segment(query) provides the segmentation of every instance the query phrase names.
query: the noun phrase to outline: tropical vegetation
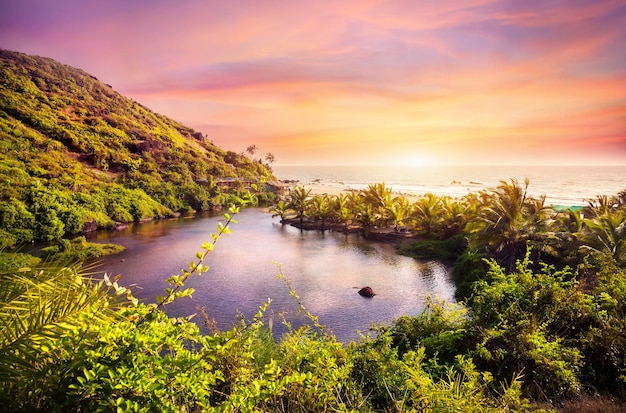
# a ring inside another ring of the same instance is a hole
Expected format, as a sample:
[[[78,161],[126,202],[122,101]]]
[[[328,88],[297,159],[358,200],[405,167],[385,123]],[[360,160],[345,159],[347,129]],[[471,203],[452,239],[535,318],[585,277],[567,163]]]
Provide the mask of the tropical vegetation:
[[[18,259],[0,276],[0,316],[3,341],[0,345],[1,404],[10,410],[73,411],[151,411],[396,411],[403,412],[474,411],[497,412],[524,411],[621,411],[626,381],[626,271],[622,257],[624,202],[620,193],[607,209],[603,201],[591,200],[584,210],[557,212],[523,196],[526,186],[511,180],[492,190],[460,200],[442,200],[440,206],[433,206],[434,194],[416,202],[422,210],[438,211],[431,214],[408,212],[405,217],[420,216],[418,225],[409,217],[401,225],[386,215],[389,204],[405,205],[407,201],[387,200],[389,192],[382,184],[371,187],[373,194],[327,195],[312,203],[315,196],[300,188],[274,207],[277,216],[293,214],[295,221],[314,219],[324,229],[341,215],[354,216],[348,225],[387,226],[391,232],[416,231],[423,237],[407,247],[409,252],[425,241],[440,241],[436,248],[454,245],[459,282],[467,274],[465,294],[457,304],[430,301],[420,317],[403,316],[357,342],[341,343],[309,312],[295,290],[290,292],[311,322],[275,338],[269,302],[263,303],[253,319],[243,319],[231,330],[201,334],[197,325],[188,319],[167,317],[168,303],[194,294],[185,285],[189,277],[207,272],[206,257],[235,221],[235,206],[186,270],[167,279],[170,285],[155,303],[138,303],[131,291],[108,278],[97,280],[84,276],[81,265],[58,266]],[[452,202],[465,202],[471,218],[464,223],[445,214]],[[510,205],[508,223],[493,227],[510,235],[488,232],[496,211],[504,212],[500,205]],[[514,225],[520,235],[524,243],[512,237]],[[355,218],[366,209],[368,220]],[[278,266],[278,277],[290,283]],[[523,202],[513,207],[510,198]],[[337,206],[347,210],[334,215]],[[462,236],[466,242],[449,242]],[[537,250],[539,239],[546,247]],[[360,198],[364,204],[351,205]],[[515,253],[513,269],[510,255]]]
[[[207,136],[155,112],[121,95],[89,74],[47,58],[0,50],[0,249],[35,241],[55,241],[100,228],[111,228],[121,223],[155,219],[215,209],[245,200],[252,203],[272,200],[274,195],[263,186],[265,182],[272,179],[271,164],[275,160],[272,154],[266,155],[267,163],[252,157],[256,148],[248,150],[248,154],[221,150]],[[220,184],[226,179],[228,186]]]
[[[624,320],[626,301],[626,191],[614,196],[599,196],[580,207],[554,209],[545,203],[545,196],[537,198],[528,195],[529,182],[520,183],[512,178],[494,188],[455,199],[428,193],[410,202],[403,196],[396,196],[382,183],[369,185],[365,190],[336,195],[311,195],[299,187],[270,210],[280,212],[282,222],[308,229],[362,232],[365,236],[377,238],[382,234],[400,245],[399,252],[421,258],[445,260],[453,267],[459,305],[452,309],[434,302],[420,318],[403,317],[382,329],[376,344],[390,335],[391,347],[400,354],[422,348],[435,367],[432,371],[440,375],[460,357],[469,357],[480,371],[489,373],[497,383],[513,377],[520,381],[523,394],[535,400],[561,400],[591,392],[623,396],[626,382],[626,338]],[[321,212],[320,205],[328,206]]]
[[[212,331],[204,335],[190,317],[168,317],[171,303],[194,295],[188,279],[208,274],[207,257],[235,222],[239,206],[275,198],[262,187],[271,176],[272,153],[255,160],[256,144],[239,153],[222,151],[200,134],[123,97],[84,72],[43,58],[0,50],[0,411],[109,411],[244,412],[261,411],[448,412],[623,411],[626,387],[626,192],[589,200],[585,207],[558,210],[527,194],[529,182],[503,181],[497,187],[457,199],[427,193],[412,202],[378,182],[364,190],[335,195],[318,195],[300,186],[275,201],[269,211],[284,222],[304,228],[350,232],[402,242],[401,253],[447,261],[454,269],[458,303],[429,301],[421,316],[396,318],[390,325],[379,326],[358,342],[341,343],[309,312],[279,265],[276,276],[285,282],[309,323],[295,329],[279,314],[272,317],[271,302],[260,302],[258,314],[225,331],[216,330],[208,316],[199,317]],[[88,262],[113,246],[94,247],[75,234],[94,229],[232,204],[228,213],[185,271],[167,278],[168,288],[153,302],[139,302],[130,289],[107,276],[94,277]],[[11,248],[35,241],[53,241],[38,258]],[[287,332],[278,338],[273,328],[276,319],[286,324]]]

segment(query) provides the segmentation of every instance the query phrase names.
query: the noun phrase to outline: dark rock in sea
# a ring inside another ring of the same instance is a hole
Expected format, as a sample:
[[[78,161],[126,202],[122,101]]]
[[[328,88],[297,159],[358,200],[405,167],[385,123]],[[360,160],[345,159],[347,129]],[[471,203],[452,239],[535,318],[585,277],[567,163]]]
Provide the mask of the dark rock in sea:
[[[368,286],[366,286],[358,291],[358,294],[364,297],[371,298],[376,295],[376,294],[372,288]]]

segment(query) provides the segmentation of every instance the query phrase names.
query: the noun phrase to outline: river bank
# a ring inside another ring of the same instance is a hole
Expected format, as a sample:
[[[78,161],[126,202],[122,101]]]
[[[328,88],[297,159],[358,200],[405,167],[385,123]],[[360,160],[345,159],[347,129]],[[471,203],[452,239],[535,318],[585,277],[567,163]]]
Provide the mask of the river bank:
[[[365,239],[358,234],[335,231],[303,231],[291,225],[283,225],[264,208],[242,208],[235,218],[238,223],[231,226],[232,233],[221,237],[213,252],[208,257],[209,272],[199,278],[193,276],[188,285],[196,290],[193,297],[177,301],[168,307],[168,315],[186,317],[203,309],[222,331],[230,328],[240,314],[248,318],[253,317],[262,303],[271,298],[270,313],[281,314],[295,327],[307,321],[298,313],[298,305],[291,296],[287,287],[276,276],[280,271],[287,277],[307,308],[343,342],[359,340],[359,331],[367,333],[372,324],[387,323],[402,315],[419,315],[429,295],[450,302],[455,302],[455,289],[448,266],[436,261],[416,259],[400,255],[391,243]],[[94,234],[92,241],[117,243],[126,247],[125,252],[101,259],[97,270],[113,276],[121,274],[120,285],[132,287],[139,299],[151,302],[167,288],[166,278],[186,268],[201,245],[211,239],[211,233],[215,233],[218,222],[224,222],[221,215],[198,218],[153,221],[149,223],[131,225],[127,230]],[[358,288],[370,285],[378,294],[372,299],[365,299],[357,294]],[[277,315],[274,327],[277,338],[286,331]]]
[[[425,239],[426,238],[415,231],[406,229],[398,230],[391,228],[383,228],[373,227],[365,228],[361,225],[339,223],[335,222],[325,222],[323,223],[319,220],[308,218],[301,220],[298,218],[285,218],[279,222],[284,225],[289,225],[296,228],[307,231],[329,231],[347,234],[357,234],[367,240],[383,242],[393,245],[397,248],[412,242]]]

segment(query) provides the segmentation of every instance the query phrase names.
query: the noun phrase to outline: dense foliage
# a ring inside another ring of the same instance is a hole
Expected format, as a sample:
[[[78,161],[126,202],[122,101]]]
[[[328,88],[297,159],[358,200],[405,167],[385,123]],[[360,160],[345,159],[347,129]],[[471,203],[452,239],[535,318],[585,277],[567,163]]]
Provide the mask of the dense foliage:
[[[60,238],[83,231],[85,226],[102,227],[236,202],[244,204],[264,196],[255,185],[271,175],[268,167],[241,154],[225,153],[202,136],[121,96],[85,73],[49,60],[0,50],[0,394],[0,411],[284,411],[488,412],[541,411],[540,407],[555,408],[580,395],[605,397],[596,407],[615,412],[623,406],[626,384],[626,193],[593,199],[582,209],[557,210],[526,194],[529,182],[505,181],[495,188],[457,199],[427,194],[412,203],[378,183],[365,190],[336,196],[314,195],[299,186],[272,207],[273,214],[304,228],[360,231],[367,236],[391,235],[404,239],[402,253],[445,260],[453,264],[459,304],[431,301],[419,317],[401,317],[357,343],[339,343],[306,309],[295,291],[290,292],[311,323],[274,338],[270,302],[260,303],[259,313],[229,330],[203,334],[190,319],[168,317],[168,304],[194,294],[187,285],[191,276],[206,274],[205,258],[234,221],[235,206],[186,270],[167,279],[168,286],[155,303],[139,303],[128,289],[107,277],[92,280],[82,262],[103,253],[79,237],[71,241]],[[62,260],[55,263],[2,249],[30,240],[59,240],[43,251]],[[227,193],[218,187],[217,177],[232,177],[234,185]],[[278,278],[290,283],[278,267]],[[252,156],[257,149],[253,144],[246,151]]]
[[[90,229],[111,227],[120,222],[130,222],[210,209],[231,203],[242,197],[252,200],[268,198],[261,186],[254,187],[272,176],[270,166],[241,153],[227,152],[217,147],[205,136],[166,117],[153,112],[134,101],[122,96],[110,87],[84,72],[49,59],[0,50],[0,248],[26,242],[55,240]],[[228,177],[240,185],[221,189],[219,180]]]
[[[594,392],[623,396],[626,389],[626,289],[626,191],[614,196],[602,196],[589,200],[585,206],[558,210],[545,204],[545,197],[534,198],[527,195],[529,182],[501,181],[497,188],[471,194],[459,199],[427,194],[410,203],[404,196],[393,196],[391,189],[377,183],[361,191],[335,195],[312,195],[303,188],[297,188],[286,198],[277,202],[272,208],[273,213],[284,221],[303,228],[360,231],[367,236],[393,233],[402,241],[400,252],[418,257],[446,260],[453,265],[460,305],[452,310],[434,302],[420,318],[403,317],[381,330],[382,334],[375,342],[385,341],[390,335],[392,348],[402,354],[422,348],[433,366],[431,372],[438,374],[456,363],[458,357],[469,357],[481,371],[490,373],[498,383],[517,376],[525,395],[537,400],[559,400]]]
[[[98,281],[82,277],[80,266],[40,268],[41,264],[18,260],[0,276],[0,324],[3,340],[0,344],[0,403],[6,410],[71,411],[303,411],[376,411],[423,412],[474,411],[483,412],[540,411],[579,396],[603,394],[604,398],[587,409],[604,406],[605,411],[619,411],[618,401],[626,385],[626,271],[615,248],[599,248],[582,220],[575,233],[555,237],[570,244],[560,259],[571,264],[580,259],[575,268],[559,262],[545,263],[536,259],[535,243],[528,241],[521,257],[509,268],[510,259],[489,242],[484,241],[484,268],[470,285],[471,292],[464,303],[450,304],[431,301],[419,317],[401,317],[388,326],[380,326],[375,337],[365,337],[358,343],[339,343],[304,307],[295,290],[291,292],[311,322],[276,339],[272,332],[273,319],[266,316],[270,302],[262,304],[256,316],[228,330],[205,335],[190,320],[166,316],[166,304],[194,293],[186,285],[190,276],[208,271],[203,262],[223,233],[227,233],[234,217],[228,214],[211,241],[204,244],[187,270],[166,280],[170,285],[156,303],[138,303],[129,291],[108,278]],[[590,202],[588,210],[590,227],[623,212],[623,204],[617,201],[607,208],[604,202]],[[464,230],[468,240],[466,248],[478,248],[484,233],[472,239],[477,227],[466,225]],[[572,221],[553,214],[553,225],[567,226]],[[491,196],[500,197],[512,182],[492,191]],[[482,215],[478,205],[474,217]]]
[[[201,336],[197,326],[186,319],[169,318],[165,311],[168,303],[192,294],[194,290],[184,287],[190,276],[208,271],[203,262],[223,233],[227,233],[234,218],[228,214],[211,241],[203,245],[188,270],[167,279],[170,286],[155,304],[138,303],[129,290],[106,278],[97,282],[83,277],[78,266],[39,269],[24,267],[0,273],[0,405],[4,410],[69,411],[307,411],[444,411],[470,408],[487,412],[505,412],[511,409],[531,409],[520,393],[520,382],[516,377],[493,394],[491,374],[480,373],[470,358],[459,355],[453,365],[432,374],[433,360],[427,359],[423,346],[398,353],[388,333],[358,345],[353,343],[346,347],[336,341],[301,304],[311,323],[296,330],[292,329],[277,342],[264,313],[270,303],[263,304],[253,320],[244,320],[232,330]],[[301,303],[295,291],[293,297]]]
[[[397,196],[383,183],[371,184],[367,189],[335,195],[319,194],[311,195],[311,191],[301,187],[294,188],[286,198],[278,200],[269,210],[284,223],[290,223],[303,228],[360,232],[367,236],[394,235],[391,239],[408,239],[415,242],[402,246],[401,252],[419,257],[451,260],[455,265],[459,282],[473,282],[481,274],[485,274],[488,268],[482,259],[492,258],[509,271],[514,271],[516,261],[523,259],[530,250],[535,261],[543,261],[560,266],[578,267],[587,259],[596,268],[600,262],[610,260],[622,268],[626,263],[626,190],[612,197],[602,196],[589,200],[585,206],[557,210],[545,203],[545,196],[538,198],[527,196],[528,179],[522,184],[513,179],[503,182],[496,188],[468,194],[460,199],[428,193],[411,202],[402,195]],[[464,299],[470,291],[462,288],[459,298]],[[472,277],[468,272],[477,272]]]

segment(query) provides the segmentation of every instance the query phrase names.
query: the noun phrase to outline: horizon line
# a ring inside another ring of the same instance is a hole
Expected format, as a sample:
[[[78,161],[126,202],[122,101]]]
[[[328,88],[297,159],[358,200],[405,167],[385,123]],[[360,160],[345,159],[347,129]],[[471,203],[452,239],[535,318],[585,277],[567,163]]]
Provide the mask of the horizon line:
[[[409,168],[447,167],[626,167],[626,163],[618,164],[591,163],[587,164],[583,163],[570,163],[572,164],[556,163],[528,164],[521,163],[511,164],[457,164],[449,163],[417,164],[395,164],[383,163],[377,164],[375,163],[349,164],[329,163],[325,164],[312,163],[308,164],[301,163],[295,164],[276,164],[271,167],[339,167],[386,167]]]

